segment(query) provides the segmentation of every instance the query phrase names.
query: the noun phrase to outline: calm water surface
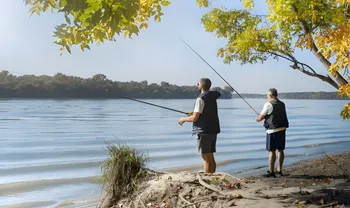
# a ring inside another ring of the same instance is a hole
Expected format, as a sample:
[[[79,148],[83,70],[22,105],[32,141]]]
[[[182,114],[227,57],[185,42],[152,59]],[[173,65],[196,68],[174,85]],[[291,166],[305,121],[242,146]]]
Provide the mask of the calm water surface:
[[[181,114],[126,100],[0,100],[0,206],[32,202],[26,207],[62,207],[73,204],[77,206],[92,202],[100,195],[100,186],[91,182],[94,176],[100,175],[99,168],[101,163],[107,156],[105,142],[115,143],[119,140],[147,153],[151,159],[148,164],[151,169],[166,169],[180,167],[185,170],[196,171],[201,169],[201,158],[196,154],[195,147],[196,143],[195,138],[191,136],[191,124],[185,123],[182,127],[176,124]],[[350,121],[341,121],[339,114],[341,107],[347,101],[305,100],[285,100],[290,123],[290,127],[287,132],[286,164],[307,158],[319,156],[323,150],[327,152],[339,152],[350,149]],[[218,137],[216,159],[218,163],[218,171],[232,172],[267,165],[267,154],[265,150],[265,133],[261,123],[255,123],[255,113],[241,100],[219,100],[219,110],[222,132]],[[193,107],[193,100],[146,100],[146,101],[184,111],[191,111]],[[265,100],[252,99],[248,101],[260,112]]]

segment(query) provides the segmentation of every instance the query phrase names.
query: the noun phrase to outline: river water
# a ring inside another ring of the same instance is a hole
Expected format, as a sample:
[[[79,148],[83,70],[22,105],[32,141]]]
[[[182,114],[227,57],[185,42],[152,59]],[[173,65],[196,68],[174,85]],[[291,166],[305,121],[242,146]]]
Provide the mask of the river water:
[[[197,171],[201,169],[202,159],[195,153],[196,140],[191,135],[191,124],[185,123],[183,127],[176,124],[181,114],[127,100],[0,100],[0,207],[6,207],[10,205],[17,207],[72,207],[94,202],[100,194],[100,185],[91,182],[101,174],[99,167],[108,154],[105,142],[114,143],[119,142],[128,144],[146,153],[150,158],[148,165],[151,169],[182,170]],[[284,100],[291,127],[287,130],[286,157],[286,164],[290,164],[298,160],[321,156],[323,150],[329,153],[350,150],[350,121],[341,121],[339,114],[341,107],[348,101],[324,100]],[[267,165],[267,153],[265,149],[265,133],[261,123],[255,123],[255,114],[241,99],[218,100],[222,134],[221,132],[218,137],[216,158],[219,171],[233,172]],[[192,110],[194,100],[144,100],[152,103],[174,108],[186,112]],[[265,99],[248,99],[252,106],[261,112]]]

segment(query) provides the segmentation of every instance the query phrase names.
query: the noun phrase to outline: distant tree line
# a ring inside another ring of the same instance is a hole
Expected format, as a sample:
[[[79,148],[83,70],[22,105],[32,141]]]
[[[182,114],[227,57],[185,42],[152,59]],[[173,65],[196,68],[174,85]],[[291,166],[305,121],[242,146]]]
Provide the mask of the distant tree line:
[[[339,97],[337,92],[294,92],[292,93],[281,93],[277,96],[281,99],[317,99],[334,100],[345,99],[343,100],[349,99],[345,97],[343,98]],[[265,99],[266,99],[266,94],[240,94],[245,98]],[[232,98],[238,98],[240,97],[236,94],[234,94],[233,93]]]
[[[125,96],[135,98],[177,99],[185,99],[197,97],[199,93],[196,86],[177,86],[164,81],[159,84],[153,83],[149,84],[147,81],[135,82],[136,81],[125,82],[113,81],[109,79],[103,74],[97,74],[90,78],[82,78],[74,76],[70,76],[60,73],[53,76],[44,75],[40,76],[30,75],[16,76],[6,71],[0,71],[0,98],[118,98],[118,96]],[[220,91],[223,99],[230,99],[232,94],[230,92],[215,86],[212,90]]]

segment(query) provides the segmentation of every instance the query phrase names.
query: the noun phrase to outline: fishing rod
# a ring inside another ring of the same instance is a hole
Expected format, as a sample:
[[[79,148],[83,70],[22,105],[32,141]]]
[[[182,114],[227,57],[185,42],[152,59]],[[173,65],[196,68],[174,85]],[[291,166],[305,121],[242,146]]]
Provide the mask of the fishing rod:
[[[165,109],[176,112],[188,115],[190,113],[186,112],[185,112],[174,109],[162,106],[147,102],[136,99],[123,96],[116,96],[124,99],[126,99],[138,102],[149,105]]]
[[[200,58],[217,74],[222,80],[228,84],[228,86],[232,88],[232,90],[234,90],[240,98],[242,98],[249,107],[250,107],[258,116],[259,114],[239,93],[224,79],[210,64],[199,54],[185,41],[182,38],[178,37],[181,41],[185,44]]]

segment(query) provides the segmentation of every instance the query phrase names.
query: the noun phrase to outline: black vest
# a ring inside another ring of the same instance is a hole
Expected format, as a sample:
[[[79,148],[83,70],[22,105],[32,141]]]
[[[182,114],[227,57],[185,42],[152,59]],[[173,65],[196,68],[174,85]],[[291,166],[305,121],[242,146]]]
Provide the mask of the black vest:
[[[220,126],[219,122],[218,113],[217,103],[216,101],[221,95],[219,92],[215,91],[208,91],[203,93],[201,93],[198,97],[202,99],[203,99],[204,103],[205,103],[203,111],[200,115],[197,121],[193,123],[193,129],[192,133],[193,135],[198,134],[216,134],[220,133]]]
[[[273,110],[271,114],[265,116],[264,126],[266,130],[269,130],[283,127],[288,128],[289,126],[289,124],[286,112],[285,105],[283,102],[277,99],[271,101],[269,101],[272,105],[273,106]]]

